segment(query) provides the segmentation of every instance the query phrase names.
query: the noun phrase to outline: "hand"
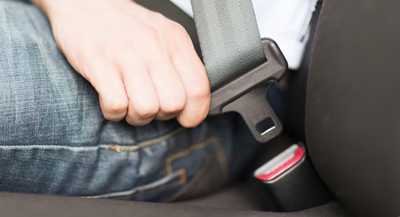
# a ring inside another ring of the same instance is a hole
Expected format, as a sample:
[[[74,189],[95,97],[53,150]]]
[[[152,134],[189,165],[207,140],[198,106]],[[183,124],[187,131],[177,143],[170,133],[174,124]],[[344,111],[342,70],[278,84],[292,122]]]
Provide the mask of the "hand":
[[[65,55],[71,65],[86,79],[91,83],[98,93],[101,110],[107,120],[119,121],[125,118],[127,122],[133,125],[144,125],[155,119],[164,120],[175,118],[185,127],[195,127],[203,121],[208,113],[210,102],[210,86],[205,69],[193,46],[191,39],[183,27],[158,13],[149,10],[129,0],[34,0],[35,4],[41,8],[48,16],[52,26],[55,39],[59,47]]]

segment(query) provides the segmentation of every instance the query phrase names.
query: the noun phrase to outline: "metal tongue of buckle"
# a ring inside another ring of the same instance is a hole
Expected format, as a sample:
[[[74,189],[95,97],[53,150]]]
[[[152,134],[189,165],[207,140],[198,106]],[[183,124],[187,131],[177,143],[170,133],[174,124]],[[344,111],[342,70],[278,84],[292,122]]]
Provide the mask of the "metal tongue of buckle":
[[[214,91],[213,90],[212,97],[211,108],[210,115],[231,112],[238,112],[243,118],[257,141],[263,143],[268,142],[282,132],[282,124],[266,98],[266,88],[265,83],[269,81],[280,80],[287,70],[287,64],[284,57],[276,43],[270,40],[263,41],[266,58],[266,62]]]

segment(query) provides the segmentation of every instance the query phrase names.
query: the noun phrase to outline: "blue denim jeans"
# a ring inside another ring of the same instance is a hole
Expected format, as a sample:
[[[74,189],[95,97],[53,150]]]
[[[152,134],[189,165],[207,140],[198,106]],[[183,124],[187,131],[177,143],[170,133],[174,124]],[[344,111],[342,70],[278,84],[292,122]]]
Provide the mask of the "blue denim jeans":
[[[228,116],[211,118],[196,129],[183,129],[175,121],[163,122],[156,121],[144,127],[132,127],[125,123],[115,123],[104,120],[99,108],[96,93],[90,85],[72,69],[56,46],[46,17],[36,8],[30,4],[8,0],[0,0],[0,191],[53,194],[97,198],[118,198],[151,201],[168,201],[200,194],[217,188],[240,171],[240,167],[250,158],[256,147],[256,143],[242,134],[237,134],[237,121],[235,116]]]

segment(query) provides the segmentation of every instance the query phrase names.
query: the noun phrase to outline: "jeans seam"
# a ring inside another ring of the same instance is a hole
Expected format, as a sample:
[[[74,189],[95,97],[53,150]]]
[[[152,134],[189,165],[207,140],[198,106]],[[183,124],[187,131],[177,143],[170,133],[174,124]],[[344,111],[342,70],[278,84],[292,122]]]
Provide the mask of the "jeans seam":
[[[105,150],[109,150],[116,153],[136,152],[142,149],[150,147],[154,145],[160,144],[162,142],[167,140],[183,131],[183,128],[178,128],[178,129],[160,136],[134,144],[127,146],[118,145],[112,144],[103,144],[95,146],[89,146],[81,147],[77,146],[57,145],[8,145],[0,144],[0,150],[29,150],[33,149],[50,150],[68,150],[73,152],[90,151],[94,151],[103,149]]]
[[[170,132],[151,139],[143,141],[135,145],[130,145],[126,146],[113,144],[114,145],[108,145],[107,148],[112,151],[120,153],[121,152],[135,152],[141,149],[153,146],[169,139],[172,137],[177,135],[186,130],[183,128],[179,128]]]
[[[163,177],[162,178],[150,183],[135,187],[130,190],[114,192],[110,193],[96,195],[90,196],[83,196],[82,198],[94,199],[105,198],[111,198],[129,196],[135,195],[138,192],[151,190],[164,185],[167,184],[172,181],[176,178],[180,178],[182,175],[182,171],[178,170],[178,171]]]

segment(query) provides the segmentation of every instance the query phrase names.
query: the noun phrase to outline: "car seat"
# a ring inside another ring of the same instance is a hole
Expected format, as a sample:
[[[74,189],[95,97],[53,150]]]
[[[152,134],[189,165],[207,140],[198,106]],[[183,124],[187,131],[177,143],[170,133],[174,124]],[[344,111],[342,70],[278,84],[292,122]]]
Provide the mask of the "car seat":
[[[305,138],[314,166],[336,198],[332,203],[300,212],[280,213],[261,211],[256,196],[257,192],[249,190],[246,182],[234,185],[213,195],[195,200],[165,204],[100,200],[4,193],[0,194],[0,208],[5,216],[85,216],[89,217],[116,216],[202,216],[206,215],[211,217],[225,216],[302,217],[386,216],[399,216],[400,208],[397,204],[400,200],[399,188],[397,184],[400,180],[399,159],[398,112],[400,108],[396,96],[400,91],[400,76],[397,72],[397,52],[400,45],[397,41],[400,35],[400,22],[398,10],[400,2],[392,0],[355,0],[351,1],[339,0],[324,0],[322,5],[314,36],[306,59],[301,70],[289,76],[289,98],[288,119],[283,122],[290,135],[299,138]],[[182,23],[192,22],[190,18],[182,14],[178,14],[175,7],[166,0],[141,1],[141,3],[151,8],[164,8],[163,13]],[[195,29],[190,25],[186,26],[194,39],[196,37]]]

